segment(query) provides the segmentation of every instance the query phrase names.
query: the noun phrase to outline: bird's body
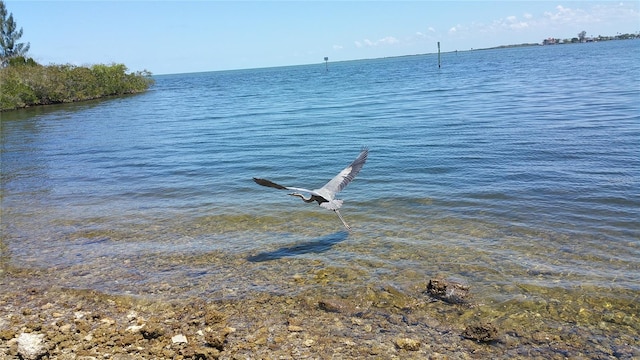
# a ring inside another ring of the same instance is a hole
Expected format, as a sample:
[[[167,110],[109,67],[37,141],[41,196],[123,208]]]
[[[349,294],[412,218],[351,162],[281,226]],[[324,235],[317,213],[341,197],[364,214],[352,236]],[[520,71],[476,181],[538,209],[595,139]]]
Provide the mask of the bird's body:
[[[368,149],[365,148],[353,162],[322,187],[314,190],[310,190],[302,188],[282,186],[266,179],[252,178],[257,184],[282,190],[290,190],[295,192],[288,195],[299,197],[306,203],[316,202],[322,207],[335,212],[348,230],[352,230],[342,217],[338,209],[342,206],[343,200],[335,198],[336,194],[342,190],[352,181],[362,168],[367,159],[368,153]],[[299,192],[310,194],[307,198]]]

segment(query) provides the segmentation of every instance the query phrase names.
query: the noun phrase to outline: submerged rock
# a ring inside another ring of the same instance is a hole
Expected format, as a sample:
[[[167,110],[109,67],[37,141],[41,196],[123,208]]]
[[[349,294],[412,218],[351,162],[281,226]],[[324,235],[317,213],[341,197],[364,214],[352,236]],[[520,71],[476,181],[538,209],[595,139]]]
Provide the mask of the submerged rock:
[[[348,304],[346,302],[334,299],[324,299],[318,302],[318,308],[326,312],[341,313],[348,313],[353,312],[352,307]]]
[[[468,326],[463,332],[462,336],[468,339],[473,340],[480,342],[489,342],[497,340],[498,336],[498,332],[497,328],[493,325],[489,323],[484,323],[482,324],[477,324]]]
[[[445,279],[431,279],[427,286],[427,293],[434,298],[453,304],[460,304],[467,303],[469,296],[469,286],[457,282],[444,280]]]

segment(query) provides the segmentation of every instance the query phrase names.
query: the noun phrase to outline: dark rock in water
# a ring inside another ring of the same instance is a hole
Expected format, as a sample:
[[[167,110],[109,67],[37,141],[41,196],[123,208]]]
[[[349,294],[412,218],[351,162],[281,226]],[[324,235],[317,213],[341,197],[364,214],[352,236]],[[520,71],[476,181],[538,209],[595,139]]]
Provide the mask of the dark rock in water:
[[[431,279],[427,286],[427,293],[434,298],[450,303],[457,304],[466,303],[469,296],[469,286],[457,282],[449,281],[442,279]]]
[[[328,312],[333,312],[338,313],[347,312],[350,308],[347,304],[341,301],[333,299],[326,299],[318,302],[318,307],[322,310]]]
[[[498,336],[498,332],[497,328],[493,325],[489,323],[485,323],[483,324],[478,324],[469,326],[463,331],[462,336],[467,339],[474,340],[480,342],[491,342],[497,340]]]
[[[164,335],[164,330],[160,327],[154,324],[147,324],[147,326],[143,327],[140,331],[144,339],[150,340],[152,339],[156,339]]]

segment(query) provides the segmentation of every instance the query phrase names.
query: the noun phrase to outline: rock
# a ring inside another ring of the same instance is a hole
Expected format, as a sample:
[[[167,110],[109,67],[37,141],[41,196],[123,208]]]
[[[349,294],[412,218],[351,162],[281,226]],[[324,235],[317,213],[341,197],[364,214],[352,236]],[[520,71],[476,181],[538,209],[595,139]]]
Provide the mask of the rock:
[[[127,318],[130,322],[136,320],[138,316],[138,313],[136,311],[132,310],[127,314]]]
[[[188,343],[186,336],[182,334],[180,334],[173,336],[171,339],[173,344],[180,343]]]
[[[46,354],[48,350],[44,341],[44,334],[25,333],[21,333],[17,339],[18,345],[18,352],[23,359],[34,360],[39,358]]]
[[[207,360],[210,359],[218,359],[220,356],[220,351],[214,348],[200,347],[190,349],[184,352],[183,356],[184,355],[189,356],[186,358],[199,359]]]
[[[318,302],[318,308],[326,312],[341,313],[350,313],[354,311],[351,306],[345,302],[341,300],[333,299],[325,299]]]
[[[150,324],[144,328],[143,327],[140,331],[143,337],[148,340],[158,338],[164,335],[164,330],[160,327],[154,324]]]
[[[413,304],[413,299],[405,294],[399,290],[391,286],[384,286],[379,291],[373,290],[375,295],[372,300],[377,307],[381,307],[385,308],[392,307],[398,308],[400,309],[411,308]]]
[[[350,346],[355,346],[356,344],[355,342],[349,339],[344,339],[343,342],[345,345]]]
[[[303,322],[301,318],[297,317],[289,317],[287,321],[288,325],[290,325],[301,326]]]
[[[462,336],[468,339],[473,340],[480,342],[488,342],[495,341],[498,337],[498,331],[496,327],[489,323],[472,325],[471,325],[466,328],[462,334]]]
[[[287,330],[290,332],[300,332],[304,331],[303,327],[301,326],[302,322],[300,318],[291,317],[288,319],[288,323]]]
[[[288,331],[293,332],[302,332],[304,330],[301,326],[293,325],[288,325]]]
[[[552,334],[542,331],[535,331],[531,336],[533,340],[537,343],[541,344],[545,343],[556,342],[560,341],[560,337],[556,334]]]
[[[225,321],[225,317],[224,313],[218,311],[212,308],[208,308],[204,316],[206,325],[213,325],[224,322]]]
[[[127,326],[126,331],[131,332],[138,332],[145,326],[143,325],[132,325],[128,327]]]
[[[63,333],[69,333],[71,331],[72,325],[67,323],[59,327],[58,330]]]
[[[314,346],[312,345],[316,342],[312,339],[308,339],[304,341],[304,345],[308,347]]]
[[[15,331],[13,331],[9,329],[3,329],[5,330],[0,330],[0,340],[9,340],[14,338],[15,336]]]
[[[141,335],[138,333],[125,332],[116,340],[116,344],[125,347],[133,344],[136,343]]]
[[[421,345],[420,341],[408,338],[397,338],[395,342],[396,346],[401,349],[411,351],[418,351]]]
[[[113,319],[109,318],[102,318],[101,320],[100,318],[100,323],[110,326],[115,324],[117,322]]]
[[[74,311],[74,317],[77,321],[78,320],[85,318],[87,314],[87,312],[80,311],[76,311],[75,313]]]
[[[431,279],[427,286],[427,293],[433,297],[452,304],[461,304],[466,303],[469,295],[469,286],[457,282],[444,280],[445,279]]]
[[[226,342],[227,333],[218,334],[216,333],[207,333],[205,336],[205,345],[208,347],[214,348],[220,351],[223,351],[225,346]]]

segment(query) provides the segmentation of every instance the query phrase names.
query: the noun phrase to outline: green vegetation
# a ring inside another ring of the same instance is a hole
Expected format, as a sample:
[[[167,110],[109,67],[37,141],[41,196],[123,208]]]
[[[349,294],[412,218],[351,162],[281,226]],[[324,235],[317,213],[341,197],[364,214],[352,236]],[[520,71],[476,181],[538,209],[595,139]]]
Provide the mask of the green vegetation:
[[[137,93],[147,90],[153,83],[149,72],[145,71],[133,73],[127,73],[127,68],[124,64],[94,65],[90,67],[82,67],[70,65],[53,65],[43,66],[30,59],[22,57],[14,57],[9,60],[7,66],[0,69],[0,111],[26,107],[30,106],[72,102],[95,99],[107,96]]]
[[[83,67],[71,65],[52,65],[44,66],[37,63],[31,58],[25,57],[31,45],[17,42],[23,35],[22,27],[18,30],[12,14],[7,12],[4,1],[0,1],[0,111],[15,109],[36,105],[41,105],[72,102],[95,99],[107,96],[137,93],[147,90],[153,83],[150,72],[146,71],[131,73],[127,73],[127,68],[124,64],[96,65],[88,67]]]
[[[0,1],[0,63],[5,67],[9,59],[13,57],[24,56],[28,51],[30,47],[29,43],[25,44],[16,42],[22,37],[23,31],[22,27],[17,31],[17,26],[13,18],[13,14],[8,14],[5,6],[4,1]]]

